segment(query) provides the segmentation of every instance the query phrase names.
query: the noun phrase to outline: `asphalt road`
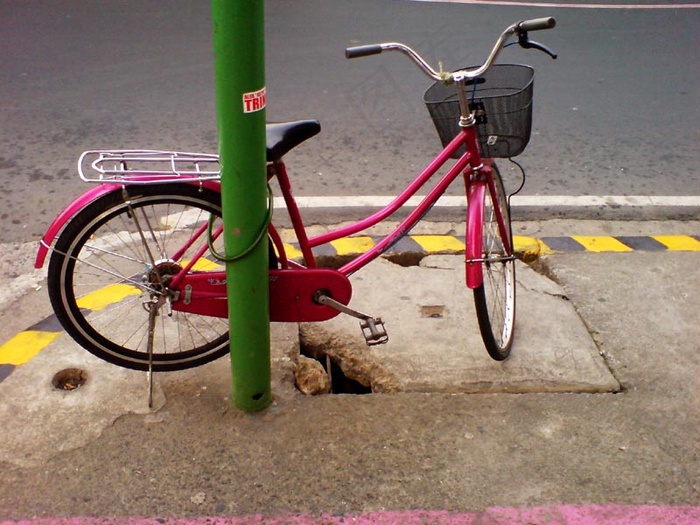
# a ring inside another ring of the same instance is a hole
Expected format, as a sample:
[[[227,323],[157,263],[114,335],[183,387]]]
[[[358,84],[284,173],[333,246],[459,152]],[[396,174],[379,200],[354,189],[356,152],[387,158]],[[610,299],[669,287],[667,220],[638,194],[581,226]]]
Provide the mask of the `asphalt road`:
[[[560,53],[557,62],[539,53],[510,48],[501,60],[530,63],[537,69],[534,130],[529,149],[520,157],[530,173],[525,193],[531,195],[700,195],[698,176],[699,75],[695,42],[700,14],[697,9],[582,9],[450,4],[397,1],[270,0],[267,4],[267,55],[268,121],[315,117],[323,123],[323,133],[287,156],[297,195],[390,195],[404,186],[438,150],[439,142],[420,97],[430,82],[402,56],[391,55],[346,61],[342,49],[353,44],[400,40],[415,48],[434,64],[441,60],[447,69],[480,62],[499,32],[514,20],[550,15],[557,17],[558,27],[538,37]],[[75,162],[81,151],[91,148],[162,148],[216,152],[216,134],[210,14],[209,4],[194,0],[140,1],[64,2],[5,0],[0,4],[0,221],[3,242],[35,241],[67,202],[86,188],[76,175]]]

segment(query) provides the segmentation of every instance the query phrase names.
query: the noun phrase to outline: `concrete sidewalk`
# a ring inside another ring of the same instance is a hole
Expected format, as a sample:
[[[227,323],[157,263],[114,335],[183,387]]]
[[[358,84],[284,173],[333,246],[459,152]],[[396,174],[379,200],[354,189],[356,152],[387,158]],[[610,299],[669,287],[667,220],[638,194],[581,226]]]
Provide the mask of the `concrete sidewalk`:
[[[230,373],[225,359],[191,371],[157,376],[156,408],[147,410],[145,374],[122,370],[95,359],[62,335],[0,383],[0,457],[4,479],[0,491],[0,518],[83,516],[284,516],[293,513],[347,515],[372,511],[444,510],[465,511],[495,507],[606,504],[700,505],[700,399],[696,392],[700,367],[699,290],[700,269],[698,252],[629,252],[552,254],[541,259],[538,272],[525,265],[518,265],[518,324],[512,358],[502,364],[490,360],[482,347],[457,256],[429,256],[419,266],[406,268],[382,260],[353,276],[353,306],[384,318],[391,343],[367,350],[355,320],[342,316],[324,324],[302,327],[304,348],[320,345],[329,350],[348,378],[368,385],[382,394],[302,396],[294,387],[294,365],[300,343],[296,326],[273,325],[274,406],[258,415],[243,415],[229,407]],[[584,234],[643,235],[699,232],[697,223],[578,223],[517,224],[518,235],[560,235],[559,229]],[[47,316],[45,300],[39,293],[13,301],[1,319],[21,330]],[[90,374],[86,385],[71,392],[51,388],[53,374],[66,367],[80,367]]]
[[[593,340],[561,287],[519,261],[516,268],[517,288],[516,342],[512,350],[512,357],[504,362],[493,361],[486,352],[479,331],[471,292],[464,284],[464,255],[432,255],[423,259],[419,266],[403,267],[381,259],[353,277],[353,307],[375,316],[382,315],[389,335],[389,344],[370,347],[365,345],[358,322],[347,316],[339,316],[327,322],[301,326],[303,350],[316,356],[328,354],[342,367],[344,374],[377,392],[469,393],[500,392],[522,393],[535,392],[616,392],[621,387],[608,369]]]

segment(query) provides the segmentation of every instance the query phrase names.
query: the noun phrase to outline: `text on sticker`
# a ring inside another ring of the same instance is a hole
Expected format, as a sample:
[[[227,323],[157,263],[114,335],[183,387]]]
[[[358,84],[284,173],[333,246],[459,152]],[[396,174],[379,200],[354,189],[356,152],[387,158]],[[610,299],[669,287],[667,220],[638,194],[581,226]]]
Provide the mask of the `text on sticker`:
[[[250,113],[259,111],[265,108],[266,104],[266,88],[264,87],[258,91],[243,94],[243,107],[244,113]]]

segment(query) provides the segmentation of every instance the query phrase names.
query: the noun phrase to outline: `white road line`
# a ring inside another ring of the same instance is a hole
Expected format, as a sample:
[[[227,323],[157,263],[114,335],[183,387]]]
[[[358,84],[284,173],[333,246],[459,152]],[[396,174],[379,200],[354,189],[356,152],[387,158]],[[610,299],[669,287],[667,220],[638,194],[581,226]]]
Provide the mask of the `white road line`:
[[[695,9],[700,8],[700,4],[679,3],[671,4],[619,4],[585,3],[567,3],[516,1],[492,0],[412,0],[416,1],[442,3],[457,3],[466,4],[529,7],[564,8],[587,9],[622,9],[635,10],[658,9]]]
[[[516,195],[511,200],[511,205],[515,207],[671,207],[700,207],[700,196],[556,196]],[[357,208],[374,207],[378,208],[386,206],[392,201],[394,197],[386,196],[303,196],[294,198],[301,209],[326,208]],[[439,208],[462,207],[466,206],[466,198],[462,196],[442,196],[434,206]],[[416,207],[423,197],[415,196],[408,200],[405,206],[410,207]],[[274,208],[285,209],[286,206],[282,197],[274,197]]]

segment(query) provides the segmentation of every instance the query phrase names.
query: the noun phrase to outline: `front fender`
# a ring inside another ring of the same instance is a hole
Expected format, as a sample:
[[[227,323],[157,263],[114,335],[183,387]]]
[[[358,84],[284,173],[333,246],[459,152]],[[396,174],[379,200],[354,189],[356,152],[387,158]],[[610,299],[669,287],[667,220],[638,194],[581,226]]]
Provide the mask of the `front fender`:
[[[484,202],[486,191],[486,183],[482,180],[477,180],[470,183],[468,188],[467,203],[467,211],[468,215],[466,237],[466,283],[469,289],[475,289],[482,285],[483,281],[482,264],[480,261],[483,257],[482,244],[482,230],[484,218]]]
[[[57,235],[72,218],[84,208],[103,196],[114,191],[120,191],[123,185],[110,183],[97,185],[75,199],[59,214],[49,227],[41,240],[37,255],[35,260],[34,267],[38,269],[43,267],[47,255]],[[220,187],[217,181],[205,181],[201,183],[197,181],[187,182],[177,182],[179,183],[200,185],[208,189],[212,189],[218,191]]]

